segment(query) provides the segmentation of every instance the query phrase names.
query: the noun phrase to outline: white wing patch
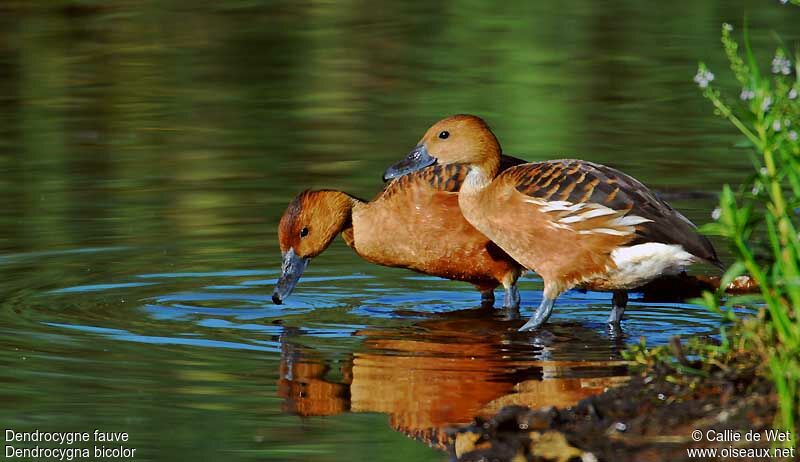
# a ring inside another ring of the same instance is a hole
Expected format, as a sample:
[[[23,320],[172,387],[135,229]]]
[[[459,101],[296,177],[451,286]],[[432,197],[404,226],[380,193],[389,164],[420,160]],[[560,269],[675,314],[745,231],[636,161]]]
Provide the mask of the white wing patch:
[[[616,213],[616,211],[610,208],[602,206],[604,207],[598,207],[583,213],[577,216],[582,220],[608,215]]]
[[[615,222],[622,226],[633,226],[644,223],[648,222],[652,222],[652,220],[648,219],[635,215],[631,215],[627,216],[624,216],[617,219]]]
[[[525,201],[541,206],[543,212],[549,212],[564,211],[571,212],[575,211],[580,210],[583,204],[573,204],[569,202],[565,201],[552,201],[550,202],[538,199],[528,199]]]
[[[537,198],[526,198],[526,202],[536,205],[542,213],[554,213],[557,218],[549,223],[552,228],[573,230],[571,226],[595,218],[609,216],[608,220],[601,227],[577,230],[577,234],[603,234],[623,236],[635,233],[635,226],[652,220],[636,215],[624,215],[625,211],[616,210],[597,203],[580,203],[574,204],[567,201],[548,201]]]
[[[633,231],[624,230],[620,230],[609,228],[594,228],[589,230],[579,230],[577,234],[604,234],[620,236],[625,236],[633,233]]]

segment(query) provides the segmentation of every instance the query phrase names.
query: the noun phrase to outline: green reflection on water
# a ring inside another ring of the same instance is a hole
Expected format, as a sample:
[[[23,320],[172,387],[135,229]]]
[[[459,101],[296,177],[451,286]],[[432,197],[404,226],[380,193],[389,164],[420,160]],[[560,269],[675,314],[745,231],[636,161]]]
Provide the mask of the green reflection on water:
[[[410,273],[366,265],[339,242],[315,262],[296,293],[294,305],[273,308],[268,297],[278,265],[275,225],[288,200],[305,187],[339,188],[367,198],[379,190],[382,169],[410,149],[430,123],[449,113],[470,112],[486,116],[508,152],[530,159],[576,156],[622,168],[661,192],[682,193],[673,203],[698,223],[706,222],[720,184],[740,178],[749,164],[726,125],[712,118],[690,80],[698,58],[720,68],[717,27],[726,20],[739,27],[746,11],[757,43],[771,43],[767,27],[778,29],[788,42],[798,39],[797,16],[773,1],[643,3],[634,1],[512,2],[497,6],[471,0],[415,5],[396,2],[270,2],[239,0],[198,6],[195,2],[58,1],[6,2],[0,6],[0,248],[2,419],[8,428],[68,431],[128,431],[139,460],[259,459],[264,460],[442,460],[444,456],[392,430],[385,415],[371,413],[302,418],[287,412],[279,391],[284,325],[300,328],[301,350],[323,368],[353,360],[365,346],[361,328],[401,329],[413,338],[417,317],[395,312],[397,305],[426,313],[475,306],[474,294],[463,285],[409,278]],[[657,330],[669,326],[683,333],[710,332],[714,319],[689,307],[634,306],[630,331],[659,340]],[[605,298],[575,295],[562,319],[603,318]],[[614,360],[617,346],[593,335],[586,343]],[[577,347],[563,351],[561,360],[586,359]],[[347,378],[325,376],[322,386],[347,384]],[[528,283],[525,301],[536,296],[536,283]],[[519,364],[498,366],[508,378]],[[366,278],[330,279],[357,274]]]

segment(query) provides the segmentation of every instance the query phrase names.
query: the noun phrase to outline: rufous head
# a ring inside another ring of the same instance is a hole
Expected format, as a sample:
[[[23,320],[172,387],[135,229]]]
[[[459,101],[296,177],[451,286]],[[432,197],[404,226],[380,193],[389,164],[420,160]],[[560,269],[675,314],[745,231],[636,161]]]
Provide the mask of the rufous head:
[[[416,146],[405,158],[388,168],[384,174],[384,181],[405,175],[437,163],[442,165],[458,163],[480,166],[486,164],[497,165],[500,159],[501,149],[499,142],[485,121],[476,116],[460,114],[448,117],[437,122],[427,130]]]
[[[301,193],[290,202],[280,221],[278,229],[278,239],[282,257],[282,272],[272,297],[274,303],[279,304],[291,293],[311,260],[320,254],[329,246],[336,236],[350,225],[353,203],[353,198],[342,192],[326,190],[308,190]]]

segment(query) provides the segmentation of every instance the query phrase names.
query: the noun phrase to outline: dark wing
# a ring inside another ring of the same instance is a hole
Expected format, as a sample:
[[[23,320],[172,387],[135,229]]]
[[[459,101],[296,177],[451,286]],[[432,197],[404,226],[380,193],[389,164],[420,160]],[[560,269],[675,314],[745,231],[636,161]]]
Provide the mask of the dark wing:
[[[512,156],[503,154],[501,157],[499,171],[502,172],[511,167],[519,165],[528,163],[528,161]]]
[[[688,252],[717,266],[722,267],[714,248],[708,239],[698,233],[694,224],[664,201],[660,199],[639,181],[613,168],[585,161],[565,159],[526,164],[509,169],[502,175],[513,177],[519,191],[529,196],[549,201],[565,201],[573,204],[586,203],[596,203],[615,210],[629,210],[628,214],[642,217],[651,221],[636,226],[636,237],[630,244],[649,242],[681,245]]]

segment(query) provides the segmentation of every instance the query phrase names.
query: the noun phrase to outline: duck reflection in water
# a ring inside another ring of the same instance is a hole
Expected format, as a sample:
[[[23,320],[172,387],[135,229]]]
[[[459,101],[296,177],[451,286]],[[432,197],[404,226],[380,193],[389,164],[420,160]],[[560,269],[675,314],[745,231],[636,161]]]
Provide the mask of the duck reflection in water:
[[[286,330],[283,336],[279,392],[284,401],[284,411],[303,416],[322,416],[348,412],[388,414],[392,428],[437,447],[444,448],[447,441],[445,429],[453,425],[467,423],[477,416],[489,416],[505,405],[518,404],[537,408],[547,406],[570,406],[585,398],[627,380],[626,367],[619,354],[623,343],[577,324],[560,324],[541,336],[522,335],[516,332],[516,323],[505,321],[482,310],[464,310],[437,315],[406,328],[390,330],[368,329],[357,332],[364,340],[360,350],[338,359],[321,357],[316,350],[302,345],[302,331],[296,328]]]

